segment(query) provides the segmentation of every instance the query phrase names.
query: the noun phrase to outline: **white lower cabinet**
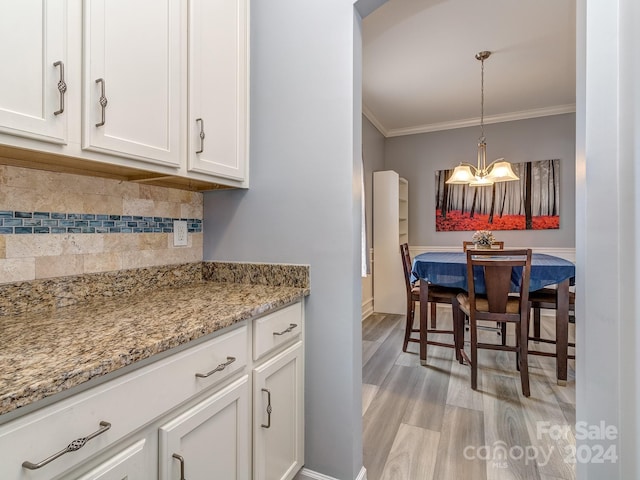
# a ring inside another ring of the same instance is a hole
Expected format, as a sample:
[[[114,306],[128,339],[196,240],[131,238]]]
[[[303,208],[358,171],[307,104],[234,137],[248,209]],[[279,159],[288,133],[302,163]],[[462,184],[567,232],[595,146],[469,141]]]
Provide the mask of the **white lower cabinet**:
[[[148,456],[146,449],[146,439],[140,439],[132,445],[115,454],[107,460],[101,463],[98,467],[94,468],[87,473],[78,477],[78,480],[115,480],[142,479],[149,478],[148,471],[149,467]]]
[[[228,480],[250,480],[250,454],[251,444],[249,424],[249,395],[248,376],[246,375],[220,391],[215,393],[159,428],[159,480],[170,480],[186,478],[192,480],[207,479],[213,477]]]
[[[254,480],[290,480],[302,468],[304,460],[304,440],[303,353],[302,342],[298,342],[286,350],[254,369],[254,442]]]

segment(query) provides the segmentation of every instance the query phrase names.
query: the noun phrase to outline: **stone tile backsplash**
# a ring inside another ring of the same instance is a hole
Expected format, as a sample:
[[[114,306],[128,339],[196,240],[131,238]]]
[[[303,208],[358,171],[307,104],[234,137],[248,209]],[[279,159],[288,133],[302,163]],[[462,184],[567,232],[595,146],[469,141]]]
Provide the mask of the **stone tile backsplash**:
[[[0,165],[0,284],[91,273],[116,271],[126,269],[187,263],[202,261],[203,197],[201,193],[110,179]],[[173,247],[172,237],[173,220],[186,220],[188,224],[188,247]]]

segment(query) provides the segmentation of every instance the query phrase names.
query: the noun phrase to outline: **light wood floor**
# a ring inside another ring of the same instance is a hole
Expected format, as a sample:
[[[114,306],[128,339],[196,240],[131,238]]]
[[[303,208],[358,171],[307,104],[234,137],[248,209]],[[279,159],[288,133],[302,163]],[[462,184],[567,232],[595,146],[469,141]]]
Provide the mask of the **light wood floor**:
[[[555,378],[555,358],[529,356],[531,396],[526,399],[521,392],[519,373],[515,369],[515,353],[480,350],[478,391],[471,390],[469,367],[455,362],[452,349],[432,346],[428,347],[428,366],[420,366],[417,343],[410,343],[408,352],[403,354],[404,317],[399,315],[373,314],[363,322],[363,436],[364,462],[368,480],[402,480],[533,479],[550,480],[575,478],[575,467],[570,461],[575,442],[573,428],[575,424],[575,362],[570,360],[567,386],[557,386]],[[451,308],[438,305],[438,327],[451,325]],[[552,337],[553,319],[543,316],[543,332]],[[482,340],[499,341],[496,332],[483,331]],[[535,349],[543,350],[548,345],[536,344]],[[573,342],[573,324],[569,337]],[[552,427],[550,435],[544,427]]]

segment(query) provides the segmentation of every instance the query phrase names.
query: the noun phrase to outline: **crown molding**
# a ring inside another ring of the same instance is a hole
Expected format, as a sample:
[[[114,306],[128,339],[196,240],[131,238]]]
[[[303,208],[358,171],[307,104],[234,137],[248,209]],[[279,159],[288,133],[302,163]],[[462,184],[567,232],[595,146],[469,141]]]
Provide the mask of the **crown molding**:
[[[362,109],[363,114],[376,128],[385,138],[389,136],[389,132],[386,130],[382,124],[372,112],[363,104]]]
[[[480,125],[480,117],[438,123],[421,125],[419,126],[395,129],[386,129],[370,110],[363,105],[363,113],[386,138],[424,133],[476,126]],[[491,124],[535,118],[570,113],[575,113],[576,109],[575,104],[568,104],[508,113],[484,117],[484,124]]]

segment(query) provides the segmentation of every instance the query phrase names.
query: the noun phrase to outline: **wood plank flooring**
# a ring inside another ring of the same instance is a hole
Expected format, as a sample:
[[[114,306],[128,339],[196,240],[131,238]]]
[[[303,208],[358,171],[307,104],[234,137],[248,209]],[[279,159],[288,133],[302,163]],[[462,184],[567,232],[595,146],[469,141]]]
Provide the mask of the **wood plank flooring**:
[[[515,367],[515,353],[480,350],[479,359],[478,391],[471,390],[469,367],[455,362],[452,349],[429,345],[427,366],[420,366],[417,343],[410,343],[408,353],[403,353],[404,318],[400,315],[372,314],[363,323],[363,438],[364,460],[368,480],[375,480],[550,479],[575,479],[575,466],[564,461],[571,447],[576,445],[571,428],[567,435],[552,438],[543,428],[551,426],[575,426],[575,361],[569,361],[569,377],[566,387],[557,386],[555,378],[555,358],[529,356],[531,396],[526,399],[521,392],[519,373]],[[451,308],[438,305],[438,328],[451,325]],[[542,333],[552,339],[554,330],[553,318],[543,316]],[[494,332],[484,331],[479,333],[482,341],[498,342],[500,337]],[[553,349],[553,345],[535,344],[536,349]],[[513,342],[513,332],[509,330],[508,339]],[[571,324],[570,341],[574,337]]]

